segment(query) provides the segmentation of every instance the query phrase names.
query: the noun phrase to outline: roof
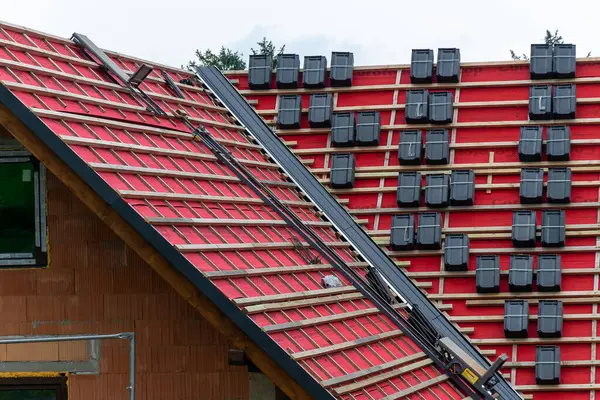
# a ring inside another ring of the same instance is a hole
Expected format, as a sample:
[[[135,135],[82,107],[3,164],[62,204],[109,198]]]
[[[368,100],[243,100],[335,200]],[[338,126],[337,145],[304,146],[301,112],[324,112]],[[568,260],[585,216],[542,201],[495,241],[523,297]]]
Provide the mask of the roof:
[[[332,154],[350,152],[356,156],[356,183],[352,189],[330,189],[355,217],[360,219],[373,239],[401,263],[403,268],[451,318],[488,355],[508,354],[509,360],[502,370],[517,389],[536,399],[549,398],[559,392],[566,398],[588,398],[591,391],[600,389],[596,382],[598,277],[599,196],[598,161],[600,133],[597,128],[600,84],[600,58],[577,59],[576,78],[530,80],[529,61],[503,61],[491,63],[462,63],[460,82],[421,84],[410,84],[410,65],[366,66],[354,67],[352,87],[315,89],[249,90],[246,72],[236,71],[227,74],[240,91],[266,120],[273,125],[277,118],[278,94],[298,94],[302,96],[302,123],[300,129],[276,129],[277,133],[325,185],[329,185]],[[446,165],[398,165],[399,132],[404,129],[429,129],[440,126],[406,124],[404,116],[406,91],[420,88],[436,91],[452,91],[454,98],[453,123],[441,126],[450,131],[450,163]],[[464,272],[445,272],[441,250],[393,251],[389,246],[392,215],[439,210],[443,215],[443,233],[467,233],[471,242],[469,270]],[[476,177],[475,206],[452,206],[438,210],[422,206],[418,208],[400,208],[396,203],[397,180],[399,172],[420,171],[423,175],[473,169]],[[381,137],[378,146],[332,147],[330,128],[309,128],[307,118],[310,94],[323,92],[334,93],[334,112],[379,110],[381,117]],[[511,242],[512,211],[517,209],[537,211],[539,224],[542,210],[561,209],[566,213],[566,247],[556,248],[538,247],[522,249],[514,249]],[[562,255],[562,286],[560,292],[540,292],[536,288],[526,293],[511,293],[508,288],[509,257],[514,254],[531,254],[536,256],[549,253]],[[520,204],[519,194],[520,170],[524,167],[548,168],[569,167],[573,174],[572,198],[570,204]],[[520,162],[517,151],[521,125],[546,126],[565,124],[571,126],[571,161]],[[536,84],[557,84],[576,83],[577,114],[575,119],[528,121],[529,86]],[[562,361],[561,385],[537,385],[535,379],[535,348],[539,345],[560,345]],[[536,329],[538,301],[556,298],[564,303],[563,338],[539,338]],[[529,338],[505,339],[503,329],[505,299],[528,299],[530,306]],[[499,254],[501,271],[500,294],[477,294],[475,279],[475,257],[486,254]]]
[[[26,125],[71,171],[55,168],[57,177],[67,180],[74,172],[171,265],[187,278],[308,393],[320,399],[327,393],[335,397],[359,399],[400,398],[459,398],[463,397],[409,338],[403,336],[378,309],[326,263],[310,261],[316,255],[287,224],[201,142],[194,139],[188,127],[173,113],[184,109],[192,123],[202,125],[261,181],[266,185],[351,266],[361,272],[366,267],[349,243],[343,240],[257,143],[253,142],[235,118],[200,85],[177,84],[186,99],[176,98],[159,71],[164,71],[176,82],[194,77],[190,73],[158,65],[140,87],[168,114],[162,117],[149,112],[127,89],[114,83],[97,63],[89,60],[73,42],[7,24],[0,24],[0,103]],[[108,52],[115,64],[130,74],[142,63],[137,59]],[[326,275],[338,275],[344,286],[325,290],[320,280]],[[220,328],[218,318],[208,314],[208,319]],[[87,191],[76,194],[86,198]],[[251,358],[260,356],[249,352]]]

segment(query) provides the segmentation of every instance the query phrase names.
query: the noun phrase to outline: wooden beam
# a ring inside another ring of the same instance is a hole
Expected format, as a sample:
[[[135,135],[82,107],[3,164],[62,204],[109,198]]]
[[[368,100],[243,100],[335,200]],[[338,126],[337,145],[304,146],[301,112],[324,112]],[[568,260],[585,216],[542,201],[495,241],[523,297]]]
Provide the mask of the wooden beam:
[[[474,299],[486,301],[492,301],[496,299],[511,299],[517,297],[520,299],[555,299],[572,297],[576,297],[580,298],[585,297],[593,297],[600,296],[600,291],[561,291],[559,292],[541,292],[519,293],[511,293],[507,292],[497,293],[481,294],[472,292],[470,293],[451,293],[440,295],[436,294],[432,294],[427,297],[433,300],[455,300]]]
[[[575,297],[573,298],[560,298],[563,304],[573,305],[594,304],[600,304],[600,297]],[[467,300],[466,303],[467,307],[477,307],[500,306],[504,306],[505,300],[493,300]],[[540,300],[544,300],[550,297],[544,294],[547,292],[542,292],[539,299],[528,299],[528,303],[532,305],[538,304]],[[524,297],[514,292],[513,299],[521,299]],[[600,271],[594,270],[597,275]]]
[[[167,200],[188,201],[213,202],[229,204],[264,204],[260,198],[234,197],[205,195],[197,194],[175,193],[143,191],[129,190],[119,190],[118,193],[122,196],[126,198],[153,199]],[[283,203],[289,206],[294,206],[308,208],[315,208],[314,204],[309,202],[282,200]]]
[[[595,160],[555,162],[551,163],[545,162],[541,162],[521,163],[517,162],[495,163],[462,163],[439,165],[424,165],[412,166],[408,165],[398,166],[394,166],[362,167],[355,170],[355,178],[360,179],[397,178],[399,173],[404,172],[413,172],[418,171],[424,176],[434,174],[449,174],[453,171],[458,170],[473,170],[476,175],[506,175],[519,174],[522,168],[540,168],[547,172],[549,168],[561,168],[570,167],[573,173],[582,172],[580,173],[597,172],[600,168],[600,161]],[[326,174],[330,174],[331,168],[312,168],[310,171],[317,175]],[[519,186],[502,186],[505,185],[518,185],[518,181],[514,183],[502,184],[493,187],[497,187],[510,188]],[[486,184],[476,184],[481,188],[487,188]],[[294,153],[302,152],[303,148],[298,150],[293,150]],[[575,181],[572,183],[585,183],[585,181]],[[320,180],[327,182],[327,179]]]
[[[354,293],[344,294],[326,297],[319,297],[315,298],[286,301],[248,306],[242,309],[248,314],[252,314],[273,311],[315,306],[326,304],[336,303],[342,301],[358,300],[363,298],[363,295],[357,291]],[[452,309],[452,304],[436,304],[436,307],[441,311],[448,311]]]
[[[182,244],[176,245],[177,249],[182,252],[225,251],[259,250],[289,249],[293,249],[297,247],[297,244],[290,242],[256,242],[252,243],[230,243],[208,244]],[[336,248],[345,247],[350,247],[351,245],[347,242],[324,242],[327,246]],[[300,242],[301,247],[309,247],[309,244],[305,242]]]
[[[442,383],[450,378],[446,375],[441,375],[436,377],[420,383],[413,385],[408,388],[401,391],[393,394],[382,399],[383,400],[394,400],[404,398],[408,398],[412,394],[420,392],[420,391],[429,387],[435,385]]]
[[[485,205],[463,206],[450,206],[442,209],[445,211],[452,212],[462,211],[479,212],[507,211],[520,209],[527,210],[562,209],[583,209],[596,208],[600,207],[600,202],[577,202],[565,204],[552,203],[532,204],[499,204]],[[349,212],[354,215],[388,214],[401,213],[426,212],[432,212],[431,208],[423,207],[405,208],[387,208],[351,209]]]
[[[391,152],[397,152],[399,145],[390,146],[382,145],[376,146],[333,147],[317,148],[318,147],[294,150],[298,155],[316,155],[338,153],[348,152],[355,153],[368,153]],[[498,148],[506,148],[517,147],[519,142],[515,141],[494,142],[481,141],[477,142],[448,143],[450,150],[487,149],[491,151]],[[600,145],[600,139],[572,139],[571,142],[572,147],[583,146],[589,146]],[[370,167],[357,167],[355,172],[376,172],[378,167]],[[329,173],[329,168],[316,168],[312,170],[317,174]],[[389,166],[383,170],[387,170],[395,166]],[[462,165],[453,163],[449,165]],[[427,167],[427,165],[420,165],[423,167]],[[547,143],[544,139],[543,144]],[[489,161],[488,164],[493,165]]]
[[[359,379],[385,370],[394,368],[420,359],[426,356],[423,352],[412,354],[395,360],[381,364],[359,371],[323,381],[321,383],[324,387],[328,387],[338,385],[350,381]],[[339,387],[336,392],[338,392]]]
[[[514,120],[512,121],[456,122],[444,125],[444,127],[449,129],[460,128],[468,129],[479,128],[492,128],[509,127],[532,126],[541,126],[564,125],[566,120],[536,120],[532,121],[522,120]],[[304,128],[300,129],[280,129],[275,132],[280,136],[295,135],[326,134],[330,132],[330,128]],[[439,128],[439,125],[431,124],[396,124],[392,125],[381,125],[381,131],[390,130],[417,129],[423,130],[434,129]],[[600,124],[600,118],[580,118],[567,121],[571,125],[595,125]]]
[[[521,338],[517,339],[501,338],[495,338],[475,339],[471,338],[471,342],[476,345],[483,345],[488,346],[492,345],[496,346],[515,345],[543,345],[558,344],[556,345],[565,344],[575,344],[582,343],[580,344],[600,343],[600,338],[588,337],[572,337],[550,338],[544,338],[536,337],[534,338]]]
[[[272,295],[259,296],[233,299],[235,300],[232,301],[241,307],[259,304],[270,303],[289,300],[289,301],[301,299],[305,299],[317,297],[326,296],[355,292],[356,288],[353,286],[343,286],[338,288],[321,289],[308,291],[287,293]]]
[[[354,293],[342,294],[340,295],[299,300],[283,302],[262,304],[245,307],[243,310],[249,315],[254,314],[275,311],[293,309],[336,303],[346,301],[358,300],[363,298],[363,295],[357,291]]]
[[[529,103],[529,99],[522,100],[495,100],[468,102],[456,102],[451,105],[455,109],[495,108],[500,107],[505,108],[514,107],[512,108],[524,107],[528,107]],[[372,104],[370,105],[360,105],[333,107],[333,112],[349,112],[372,111],[380,111],[405,110],[405,104]],[[600,103],[600,98],[576,98],[576,104],[596,104]],[[257,111],[260,116],[273,116],[278,114],[278,109],[262,109]],[[305,114],[309,112],[309,108],[302,108],[301,112]]]
[[[557,248],[539,247],[534,248],[471,248],[468,253],[472,255],[477,254],[552,254],[557,253]],[[443,255],[443,249],[439,250],[421,250],[399,251],[385,251],[390,255],[398,257],[415,257],[437,255]],[[594,246],[569,246],[560,248],[560,253],[587,252],[593,252],[600,251],[600,247]]]
[[[502,239],[507,240],[511,240],[512,236],[512,232],[484,233],[463,232],[472,240],[497,240]],[[590,237],[596,237],[600,236],[600,228],[595,230],[567,230],[564,235],[569,238]],[[372,238],[377,245],[386,246],[390,244],[390,236],[381,236]],[[538,239],[542,237],[541,231],[537,231],[536,236]],[[445,239],[447,233],[442,234],[442,239]],[[467,227],[465,231],[469,230]]]
[[[206,226],[285,226],[288,224],[283,220],[239,219],[225,219],[203,218],[171,218],[153,217],[151,218],[147,218],[147,221],[154,225],[183,225]],[[302,221],[306,225],[316,227],[329,227],[333,225],[329,222],[321,221]]]
[[[68,166],[60,159],[10,111],[0,104],[0,123],[45,166],[50,172],[56,176],[113,231],[148,264],[218,331],[235,347],[244,351],[257,367],[261,369],[280,389],[293,399],[311,399],[310,394],[283,369],[259,346],[255,343],[241,330],[209,299],[202,293],[188,280],[178,272],[126,222],[122,219],[118,213],[99,196]]]
[[[575,367],[579,367],[600,366],[600,360],[564,360],[560,362],[561,367],[568,367],[566,368]],[[534,368],[536,365],[535,361],[531,361],[511,362],[510,361],[505,363],[504,367],[509,368]]]
[[[308,358],[314,358],[336,352],[335,353],[348,350],[365,345],[401,336],[403,333],[399,330],[391,330],[393,331],[386,332],[365,337],[346,342],[341,343],[319,348],[298,352],[291,355],[296,360],[302,360]]]
[[[335,92],[341,93],[370,91],[375,92],[401,90],[424,89],[482,88],[493,87],[513,87],[528,86],[539,84],[539,81],[533,80],[512,80],[506,81],[500,80],[498,81],[475,81],[451,83],[406,84],[397,84],[365,85],[346,87],[329,87],[321,89],[292,88],[288,89],[274,89],[267,91],[247,90],[241,90],[240,93],[245,96],[250,95],[256,96],[263,95],[298,94],[305,94]],[[552,79],[544,80],[544,84],[552,84],[575,83],[579,84],[590,83],[600,83],[600,78],[596,77],[579,77],[564,80],[556,79]],[[398,69],[399,68],[409,69],[411,65],[388,65],[384,66],[355,66],[354,71],[361,70]],[[461,67],[482,68],[490,66],[488,62],[461,64]],[[243,74],[248,71],[230,71],[234,74]],[[578,63],[592,62],[594,61],[578,60]],[[500,62],[496,62],[494,66],[505,66]]]
[[[123,102],[116,102],[97,98],[86,95],[73,93],[61,90],[50,89],[37,86],[19,83],[5,80],[1,83],[10,89],[24,93],[30,93],[38,95],[62,99],[66,99],[87,104],[92,104],[96,106],[110,108],[120,110],[125,110],[146,115],[149,119],[155,115],[151,113],[144,107]],[[245,130],[242,126],[229,123],[220,122],[213,120],[188,116],[189,120],[203,125],[235,130]],[[201,103],[196,104],[201,107]],[[168,109],[165,113],[169,114]]]
[[[297,321],[293,321],[285,323],[275,324],[263,326],[260,328],[265,332],[272,333],[304,328],[324,324],[328,324],[334,322],[376,314],[380,312],[378,309],[373,307],[373,308],[364,309],[319,317],[305,319]]]
[[[240,182],[239,178],[234,176],[210,174],[155,168],[137,167],[125,165],[119,165],[100,163],[87,163],[90,167],[97,171],[104,171],[120,173],[126,173],[157,176],[164,176],[182,178],[214,181],[227,182]],[[296,186],[293,182],[281,181],[271,181],[261,180],[260,182],[269,186],[278,186],[296,188]]]
[[[465,315],[463,316],[450,316],[450,321],[458,323],[469,323],[492,322],[504,322],[504,315]],[[563,320],[568,321],[585,321],[600,320],[600,315],[590,314],[563,314]],[[529,321],[538,321],[538,315],[529,313]]]
[[[280,267],[252,268],[233,270],[225,270],[209,271],[205,272],[205,275],[210,278],[233,278],[253,276],[261,276],[277,274],[293,274],[320,271],[327,271],[332,269],[331,265],[318,263],[320,264],[300,265]],[[345,264],[351,268],[366,268],[368,264],[365,262],[354,262]],[[406,264],[406,262],[397,262],[399,263]]]
[[[147,125],[144,125],[116,120],[106,119],[94,116],[87,116],[76,114],[36,108],[31,109],[39,118],[48,118],[56,120],[86,124],[97,125],[105,127],[135,131],[140,131],[146,134],[178,138],[185,140],[191,140],[191,133]],[[226,145],[259,150],[263,150],[261,146],[257,144],[248,142],[240,142],[216,137],[215,140],[220,143]]]
[[[336,388],[333,390],[339,395],[344,395],[366,387],[370,385],[374,385],[388,379],[392,379],[409,372],[426,367],[434,362],[430,359],[427,359],[418,361],[394,370],[370,377],[361,381]]]
[[[65,143],[84,146],[90,146],[96,148],[106,148],[115,150],[119,150],[138,153],[164,156],[181,157],[187,159],[217,161],[217,157],[210,153],[205,153],[167,149],[156,147],[138,145],[127,143],[104,140],[100,140],[70,136],[64,136],[60,136]],[[239,158],[239,162],[246,165],[278,170],[280,167],[274,163],[243,159]]]
[[[600,390],[600,384],[560,384],[558,385],[519,385],[515,386],[515,390],[524,391],[543,392],[541,391],[550,392],[573,391],[581,391]],[[563,397],[561,396],[556,398]]]

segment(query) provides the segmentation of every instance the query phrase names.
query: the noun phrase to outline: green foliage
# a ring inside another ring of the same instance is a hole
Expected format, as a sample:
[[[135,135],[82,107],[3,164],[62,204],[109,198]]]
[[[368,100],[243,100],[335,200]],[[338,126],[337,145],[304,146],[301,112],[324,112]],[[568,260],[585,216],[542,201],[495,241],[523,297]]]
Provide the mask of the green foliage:
[[[564,44],[563,36],[559,35],[559,31],[560,30],[556,29],[553,34],[550,30],[546,30],[544,39],[544,43],[553,46],[559,44]],[[529,58],[525,53],[520,55],[516,54],[513,50],[509,50],[512,60],[528,60]],[[589,51],[586,57],[591,57],[591,51]]]
[[[564,42],[562,36],[559,35],[559,31],[555,29],[554,33],[552,33],[548,30],[546,30],[545,38],[544,39],[545,43],[550,45],[553,46],[557,44],[561,44]]]
[[[526,54],[518,55],[512,50],[510,50],[511,58],[514,60],[528,60],[528,56]]]
[[[199,50],[195,52],[197,60],[190,61],[187,66],[188,70],[194,71],[201,66],[214,66],[218,68],[222,71],[235,70],[242,70],[246,68],[246,63],[243,58],[243,54],[235,50],[235,52],[228,48],[227,49],[223,45],[218,53],[214,53],[209,49],[203,52]]]
[[[215,53],[209,49],[205,51],[195,50],[196,60],[189,61],[186,68],[191,71],[195,71],[199,66],[214,66],[218,68],[222,71],[235,70],[242,70],[246,68],[246,63],[241,53],[222,46],[219,52]],[[281,46],[278,50],[273,42],[263,37],[262,41],[257,42],[258,49],[250,48],[253,55],[263,54],[270,55],[273,60],[273,67],[276,68],[276,55],[284,53],[285,45]]]
[[[252,55],[268,55],[272,57],[273,63],[273,68],[277,67],[276,66],[276,55],[283,54],[285,49],[285,45],[281,46],[276,53],[276,47],[272,41],[267,41],[265,36],[261,41],[257,42],[258,49],[251,48]]]

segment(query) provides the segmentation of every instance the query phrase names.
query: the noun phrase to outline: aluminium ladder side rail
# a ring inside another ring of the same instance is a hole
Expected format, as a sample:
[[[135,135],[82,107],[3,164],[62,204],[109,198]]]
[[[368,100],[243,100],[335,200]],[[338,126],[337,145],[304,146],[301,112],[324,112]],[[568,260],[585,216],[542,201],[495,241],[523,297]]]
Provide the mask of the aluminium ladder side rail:
[[[447,336],[476,361],[487,368],[491,367],[489,361],[458,330],[395,264],[354,220],[350,215],[314,176],[276,135],[222,73],[216,67],[202,67],[197,69],[197,76],[238,120],[247,131],[278,164],[289,177],[327,217],[348,242],[352,244],[364,259],[382,275],[385,281],[411,305],[417,305],[421,313],[434,326],[441,336]],[[498,384],[494,387],[503,400],[523,399],[498,372],[497,374]]]

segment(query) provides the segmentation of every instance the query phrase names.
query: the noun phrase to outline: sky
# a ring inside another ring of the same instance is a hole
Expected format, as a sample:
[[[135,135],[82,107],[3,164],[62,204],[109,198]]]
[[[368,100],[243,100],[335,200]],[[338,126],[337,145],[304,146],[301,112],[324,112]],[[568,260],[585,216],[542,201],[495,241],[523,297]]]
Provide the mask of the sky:
[[[492,1],[480,0],[316,0],[280,1],[274,0],[232,0],[220,1],[190,0],[101,0],[0,0],[0,20],[68,38],[74,32],[84,33],[100,47],[165,64],[178,67],[193,59],[196,48],[217,50],[223,45],[243,53],[245,60],[258,40],[266,37],[277,45],[286,44],[286,52],[308,55],[326,55],[329,59],[332,51],[350,51],[354,53],[355,65],[403,64],[410,61],[411,48],[460,47],[462,61],[494,61],[510,59],[509,49],[529,54],[529,44],[542,42],[546,29],[559,29],[566,43],[576,43],[578,56],[583,57],[591,50],[593,56],[600,56],[600,43],[596,40],[598,32],[595,28],[600,9],[599,1],[511,0]]]

